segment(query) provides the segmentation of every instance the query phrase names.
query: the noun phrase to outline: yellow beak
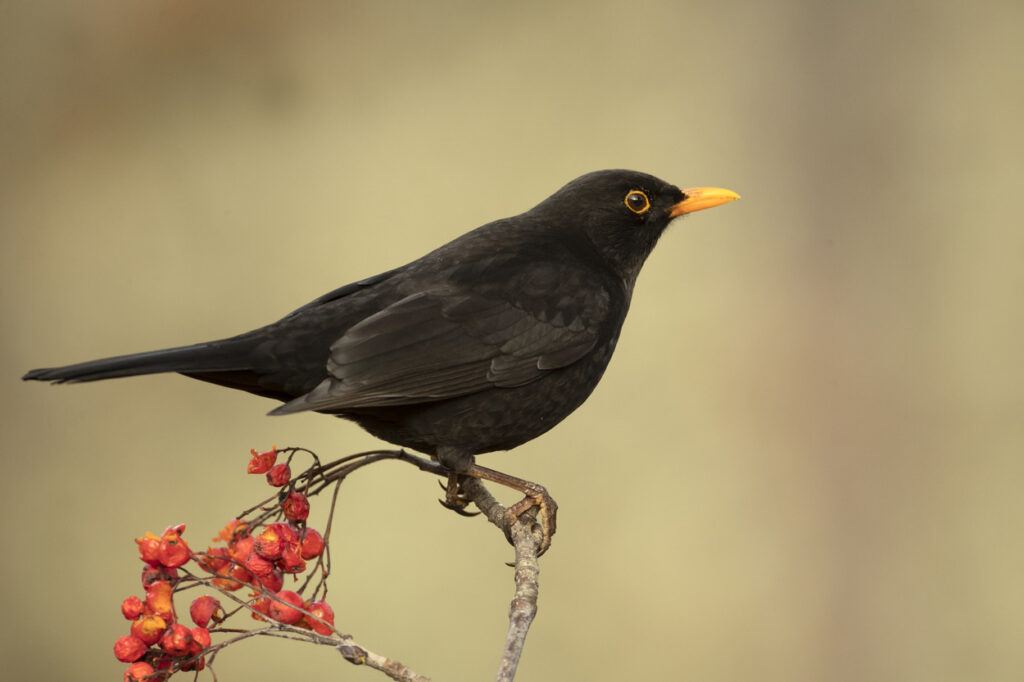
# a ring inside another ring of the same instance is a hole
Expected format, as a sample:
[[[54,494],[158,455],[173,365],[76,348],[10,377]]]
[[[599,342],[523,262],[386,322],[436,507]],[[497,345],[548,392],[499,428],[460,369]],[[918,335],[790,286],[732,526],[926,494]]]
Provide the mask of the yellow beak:
[[[669,215],[671,219],[688,213],[718,206],[740,198],[738,194],[727,189],[712,187],[696,187],[683,190],[684,199],[671,207]]]

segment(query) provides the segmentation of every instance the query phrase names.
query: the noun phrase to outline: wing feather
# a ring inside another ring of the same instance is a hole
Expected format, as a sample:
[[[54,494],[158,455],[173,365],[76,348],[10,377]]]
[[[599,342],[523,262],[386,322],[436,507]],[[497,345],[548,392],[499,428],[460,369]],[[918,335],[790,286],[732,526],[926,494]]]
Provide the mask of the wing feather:
[[[329,377],[312,391],[276,409],[277,414],[309,410],[338,411],[366,407],[429,402],[467,395],[494,387],[516,387],[536,381],[550,371],[565,367],[585,357],[596,345],[599,329],[608,313],[608,295],[600,294],[579,295],[578,282],[563,282],[552,289],[511,301],[495,295],[451,287],[411,294],[350,327],[331,347],[327,366]],[[549,274],[525,273],[529,281],[553,282]]]

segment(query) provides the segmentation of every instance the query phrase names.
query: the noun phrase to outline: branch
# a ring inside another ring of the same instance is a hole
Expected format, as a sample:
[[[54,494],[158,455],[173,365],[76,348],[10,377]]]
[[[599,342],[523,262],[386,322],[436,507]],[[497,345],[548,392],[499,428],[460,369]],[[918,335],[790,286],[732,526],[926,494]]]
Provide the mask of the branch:
[[[367,650],[360,646],[349,636],[343,634],[341,643],[336,645],[337,650],[345,659],[354,664],[359,665],[364,664],[385,674],[397,682],[429,682],[430,679],[413,671],[403,664],[399,662]]]
[[[514,523],[508,526],[505,515],[506,509],[495,499],[478,479],[468,478],[462,482],[462,490],[484,514],[492,524],[503,530],[515,549],[515,592],[510,605],[509,618],[509,627],[502,656],[495,682],[511,682],[514,678],[529,629],[536,614],[539,591],[539,572],[538,551],[542,542],[542,535],[534,524],[537,508],[527,511]]]
[[[236,605],[234,609],[213,619],[218,625],[239,611],[248,611],[267,626],[254,629],[218,628],[214,631],[234,636],[211,647],[207,631],[205,646],[186,659],[187,649],[174,660],[174,671],[196,669],[206,657],[211,670],[218,653],[238,641],[259,635],[300,640],[335,648],[346,661],[378,670],[397,682],[430,682],[427,678],[398,661],[369,650],[334,627],[334,615],[326,601],[312,601],[318,593],[327,598],[326,579],[330,573],[329,537],[340,486],[352,472],[382,460],[398,460],[434,475],[449,479],[449,495],[456,495],[458,512],[470,501],[503,533],[515,549],[514,572],[515,591],[509,609],[509,625],[495,681],[513,682],[530,627],[537,611],[539,566],[538,557],[548,547],[555,528],[556,503],[541,486],[475,465],[457,478],[438,462],[400,450],[376,450],[353,454],[323,465],[313,452],[300,448],[273,449],[265,453],[252,452],[249,473],[268,473],[268,483],[278,488],[284,484],[271,479],[272,470],[282,466],[287,473],[293,455],[304,452],[313,458],[315,464],[286,483],[288,487],[252,507],[228,523],[215,540],[228,545],[190,554],[212,577],[206,578],[182,569],[183,576],[173,577],[178,592],[203,584]],[[304,524],[309,508],[307,499],[325,491],[333,487],[328,525],[318,548],[315,541],[309,557],[303,554],[308,530]],[[163,539],[151,534],[138,541],[144,560],[150,551],[160,561],[165,543],[171,560],[177,547],[165,536],[173,530],[173,539],[178,543],[183,525],[167,530]],[[525,493],[525,499],[506,509],[488,492],[481,478]],[[280,591],[284,573],[298,573],[311,571],[297,591]],[[246,600],[231,593],[245,584],[254,590]],[[144,654],[152,662],[163,656],[156,648]],[[288,455],[288,464],[272,464],[278,453]],[[310,596],[303,596],[316,573],[318,577]],[[316,561],[310,570],[302,559],[315,557]],[[132,655],[130,640],[122,648]],[[190,634],[179,624],[173,625],[185,633]]]
[[[538,553],[544,542],[543,533],[535,523],[539,508],[535,507],[525,512],[514,522],[509,525],[505,508],[490,493],[478,478],[462,477],[461,490],[483,513],[489,521],[503,531],[515,550],[514,570],[515,590],[510,606],[509,627],[495,682],[510,682],[514,679],[528,632],[536,613],[539,591],[539,570]],[[439,476],[446,476],[449,472],[437,462],[399,450],[379,450],[348,456],[320,470],[313,494],[334,482],[339,482],[363,466],[387,459],[402,461]],[[400,681],[427,679],[407,669],[403,664],[371,653],[352,642],[337,646],[346,659],[354,663],[365,663]],[[375,658],[380,662],[370,663]]]
[[[234,633],[238,636],[211,647],[207,650],[211,667],[217,655],[220,651],[237,642],[255,636],[266,636],[310,642],[321,645],[332,646],[348,661],[356,665],[364,665],[382,672],[397,682],[430,682],[430,678],[424,676],[412,670],[402,663],[367,649],[361,645],[350,635],[339,633],[335,630],[336,636],[325,636],[309,630],[270,620],[264,628],[242,630],[222,628],[218,631]],[[240,599],[231,592],[216,588],[212,580],[198,576],[184,570],[185,576],[199,584],[216,589],[220,594],[234,602],[241,608],[265,620],[260,612],[254,608],[251,602]],[[261,588],[262,595],[274,599],[274,596]],[[312,615],[303,608],[298,608],[303,614]]]

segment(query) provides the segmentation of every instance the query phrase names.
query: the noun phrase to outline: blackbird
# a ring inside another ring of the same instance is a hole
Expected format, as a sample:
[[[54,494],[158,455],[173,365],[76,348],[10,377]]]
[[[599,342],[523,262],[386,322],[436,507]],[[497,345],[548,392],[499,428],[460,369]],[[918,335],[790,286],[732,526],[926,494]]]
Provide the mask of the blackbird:
[[[349,418],[380,439],[434,456],[450,473],[448,503],[460,507],[456,475],[468,474],[510,486],[528,494],[513,514],[540,503],[542,516],[553,503],[540,486],[475,465],[474,455],[518,446],[548,431],[584,402],[596,386],[613,354],[641,266],[672,219],[739,198],[729,190],[702,187],[682,190],[648,174],[625,170],[603,170],[580,176],[525,213],[486,224],[405,265],[333,290],[269,325],[227,339],[30,371],[22,379],[67,383],[170,372],[283,401],[270,415],[315,411]],[[548,543],[554,530],[553,510],[544,535]]]

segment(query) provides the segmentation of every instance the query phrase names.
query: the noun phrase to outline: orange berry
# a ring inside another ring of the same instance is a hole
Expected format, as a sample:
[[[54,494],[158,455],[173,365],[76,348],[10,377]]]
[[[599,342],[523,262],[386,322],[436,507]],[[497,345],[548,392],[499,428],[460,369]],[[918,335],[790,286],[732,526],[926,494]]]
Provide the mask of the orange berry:
[[[152,645],[158,642],[166,629],[166,621],[161,617],[155,614],[144,614],[132,623],[130,631],[132,635],[136,636],[147,646]]]
[[[173,589],[170,583],[165,581],[158,581],[153,583],[146,588],[146,604],[152,612],[166,620],[170,621],[174,619],[173,594]]]
[[[213,541],[233,542],[237,536],[246,531],[248,524],[237,519],[231,519],[219,533],[217,537],[213,538]]]
[[[157,566],[161,565],[159,554],[161,539],[152,533],[148,532],[143,536],[135,539],[139,548],[141,557],[143,561],[152,566]]]

